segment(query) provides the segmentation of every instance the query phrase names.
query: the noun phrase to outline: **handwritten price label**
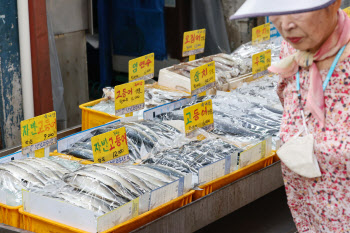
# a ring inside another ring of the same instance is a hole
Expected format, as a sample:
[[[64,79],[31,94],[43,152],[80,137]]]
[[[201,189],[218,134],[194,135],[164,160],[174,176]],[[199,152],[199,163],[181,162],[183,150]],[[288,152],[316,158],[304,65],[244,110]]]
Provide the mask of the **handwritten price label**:
[[[125,127],[122,127],[115,130],[102,134],[95,136],[91,138],[91,143],[93,151],[94,161],[96,163],[104,163],[106,162],[121,163],[125,162],[129,160],[129,153],[126,132]]]
[[[260,77],[268,73],[268,67],[271,66],[271,50],[267,50],[260,53],[256,54],[252,56],[252,69],[253,77],[256,78]]]
[[[210,131],[214,129],[214,122],[213,115],[212,100],[207,100],[207,101],[193,105],[188,107],[183,110],[184,114],[184,120],[186,136],[192,136],[194,130],[198,128],[202,128],[207,131]]]
[[[270,40],[270,23],[269,23],[258,26],[252,29],[252,44],[254,45],[260,43],[264,41]]]
[[[56,115],[55,111],[49,113],[32,118],[21,122],[21,133],[22,153],[27,154],[54,144],[57,142],[57,136]]]
[[[215,61],[211,62],[193,69],[190,71],[191,83],[191,94],[194,95],[201,93],[215,86]]]
[[[143,109],[145,105],[144,96],[144,91],[145,83],[144,79],[139,81],[132,82],[125,84],[119,85],[115,87],[115,112],[116,116],[126,114]]]
[[[183,57],[189,56],[192,55],[199,54],[204,52],[205,45],[206,29],[199,29],[201,30],[197,30],[186,32],[184,33],[183,42],[183,54],[182,52]]]
[[[154,76],[154,52],[150,54],[146,55],[129,61],[129,82],[141,80],[145,80],[152,79]]]
[[[350,7],[346,7],[348,8],[343,9],[347,14],[350,18]]]

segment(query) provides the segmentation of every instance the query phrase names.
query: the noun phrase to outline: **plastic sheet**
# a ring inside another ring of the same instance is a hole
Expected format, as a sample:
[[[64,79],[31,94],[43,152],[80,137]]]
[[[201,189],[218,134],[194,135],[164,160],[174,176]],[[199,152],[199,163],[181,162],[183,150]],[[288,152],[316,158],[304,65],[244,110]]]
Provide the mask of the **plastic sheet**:
[[[109,164],[95,164],[82,167],[83,168],[67,174],[63,178],[65,185],[61,185],[43,190],[40,194],[58,199],[95,212],[96,216],[100,216],[109,212],[148,192],[164,186],[184,176],[185,175],[166,167],[162,167],[143,165],[125,165],[121,166]]]
[[[125,127],[128,141],[128,145],[131,161],[129,162],[134,162],[139,161],[149,153],[153,150],[159,150],[172,146],[182,136],[178,130],[171,126],[160,122],[140,121],[133,122],[129,122],[125,123],[122,122],[111,125],[104,127],[99,128],[93,131],[86,136],[81,139],[77,142],[70,148],[61,152],[79,158],[88,160],[93,161],[93,155],[91,141],[91,137],[108,132],[121,127]]]
[[[247,64],[250,69],[249,73],[250,72],[251,72],[252,61],[252,57],[253,55],[266,50],[271,49],[271,62],[272,64],[279,61],[279,56],[281,48],[281,44],[279,43],[278,38],[273,39],[269,40],[271,41],[267,41],[254,45],[250,42],[247,43],[242,45],[235,50],[231,55],[232,56],[236,59],[240,60],[243,64]]]
[[[83,166],[78,163],[73,161],[56,158],[30,158],[23,160],[17,160],[4,164],[0,164],[0,192],[4,192],[6,195],[6,205],[13,206],[18,206],[22,204],[22,189],[38,192],[48,186],[52,185],[61,180],[65,173],[68,173]]]
[[[231,92],[217,92],[217,95],[204,98],[198,101],[203,101],[207,99],[212,99],[214,115],[214,119],[215,129],[211,132],[223,139],[241,148],[246,148],[264,139],[268,136],[278,136],[282,114],[282,107],[276,92],[277,76],[263,78],[245,85]],[[161,121],[165,121],[184,120],[183,113],[183,108],[188,106],[184,106],[180,109],[157,116]]]
[[[230,53],[230,47],[226,27],[221,1],[203,0],[198,0],[196,1],[191,1],[191,25],[193,29],[197,29],[206,28],[206,42],[204,54],[199,54],[205,56],[222,52],[226,53]]]
[[[155,154],[152,154],[150,158],[142,162],[144,164],[163,165],[184,173],[192,173],[196,174],[200,168],[213,163],[217,162],[217,161],[235,153],[236,152],[241,152],[242,150],[220,139],[215,139],[209,138],[202,141],[195,140],[183,145],[183,146],[162,151]]]
[[[171,89],[166,87],[160,86],[159,85],[155,83],[155,84],[145,86],[145,100],[146,108],[150,108],[162,105],[168,103],[172,102],[188,97],[190,97],[190,94],[186,92]]]
[[[52,26],[51,17],[49,13],[51,11],[47,11],[48,38],[49,38],[50,61],[51,73],[52,90],[54,109],[57,115],[57,130],[64,130],[67,126],[67,115],[64,100],[64,89],[61,72],[57,51],[55,41],[54,34]]]

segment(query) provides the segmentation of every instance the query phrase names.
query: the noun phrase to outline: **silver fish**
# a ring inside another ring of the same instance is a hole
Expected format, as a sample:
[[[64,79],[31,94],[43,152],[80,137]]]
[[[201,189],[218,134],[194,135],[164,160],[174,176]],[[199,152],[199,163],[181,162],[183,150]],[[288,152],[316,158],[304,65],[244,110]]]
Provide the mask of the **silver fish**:
[[[226,58],[216,56],[212,59],[215,61],[215,64],[218,62],[227,66],[234,67],[235,65],[235,63],[231,60],[226,59]]]
[[[144,125],[134,122],[130,122],[129,124],[133,124],[139,127],[140,128],[144,129],[146,132],[152,134],[153,137],[157,139],[158,142],[160,139],[158,135],[152,130]]]
[[[186,175],[181,172],[180,172],[173,168],[165,166],[159,164],[157,165],[150,164],[146,164],[142,166],[144,166],[149,167],[153,169],[157,170],[166,174],[169,176],[176,177],[176,178],[180,178],[185,176]]]
[[[60,180],[61,178],[55,171],[50,169],[50,168],[43,166],[42,166],[38,163],[37,163],[33,160],[19,160],[15,162],[18,163],[20,163],[27,164],[31,166],[35,169],[43,173],[43,174],[51,179],[56,180]]]
[[[43,183],[46,184],[48,180],[48,177],[47,177],[42,174],[37,170],[31,166],[27,164],[19,163],[15,162],[11,162],[10,164],[18,167],[24,170],[33,175]]]
[[[9,164],[1,164],[0,166],[0,170],[4,170],[9,172],[15,177],[20,180],[24,180],[25,181],[33,184],[35,186],[42,187],[45,185],[38,178],[19,167]]]
[[[142,194],[142,192],[138,190],[130,183],[127,180],[116,173],[112,171],[102,167],[92,165],[85,168],[84,170],[90,171],[91,170],[96,172],[107,176],[117,181],[124,187],[130,191],[133,195],[138,196]]]
[[[167,184],[167,183],[153,176],[143,172],[141,172],[137,170],[132,169],[128,169],[128,173],[129,172],[137,176],[145,181],[147,185],[153,184],[150,186],[156,186],[161,187]]]
[[[144,166],[130,166],[129,165],[128,170],[132,169],[133,170],[139,171],[143,173],[145,173],[158,179],[166,183],[169,183],[175,180],[175,179],[172,178],[163,173],[151,168]]]
[[[149,191],[151,191],[151,189],[146,185],[144,181],[137,176],[134,175],[123,169],[119,166],[108,164],[102,164],[96,163],[98,164],[94,164],[94,166],[100,166],[107,169],[117,173],[118,174],[132,183],[137,186],[138,186],[138,188],[144,192]]]
[[[227,71],[232,71],[232,68],[226,65],[219,62],[215,62],[215,68],[222,69],[220,70]]]
[[[78,175],[89,177],[101,182],[114,190],[121,196],[129,200],[130,201],[134,199],[136,197],[134,197],[128,193],[122,185],[117,181],[103,174],[98,173],[92,170],[87,171],[83,170],[79,170],[71,174]]]
[[[218,57],[221,57],[227,60],[234,62],[234,60],[232,56],[228,54],[222,53],[221,54],[217,54]]]
[[[70,171],[61,165],[57,163],[44,158],[36,159],[32,159],[39,163],[43,165],[44,166],[46,166],[62,174],[62,175],[66,173],[69,173]]]
[[[77,176],[71,176],[65,177],[65,181],[72,186],[77,188],[88,193],[90,193],[94,195],[103,199],[106,199],[112,202],[117,202],[117,198],[115,194],[109,189],[104,185],[101,184],[98,180],[85,176],[75,175]],[[119,203],[122,204],[124,203]]]

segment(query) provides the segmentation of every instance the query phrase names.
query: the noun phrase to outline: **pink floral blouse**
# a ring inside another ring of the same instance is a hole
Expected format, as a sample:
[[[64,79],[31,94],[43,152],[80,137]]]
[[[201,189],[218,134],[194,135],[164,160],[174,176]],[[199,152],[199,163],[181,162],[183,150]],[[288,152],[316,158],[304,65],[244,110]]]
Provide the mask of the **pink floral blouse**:
[[[350,56],[343,61],[339,62],[327,87],[324,94],[326,114],[325,128],[321,128],[317,120],[312,116],[307,124],[309,132],[313,134],[315,139],[314,150],[318,160],[323,177],[312,179],[301,177],[290,170],[282,163],[282,171],[288,200],[288,204],[299,232],[350,232],[350,114]],[[280,134],[282,142],[286,142],[302,128],[302,120],[298,106],[298,102],[296,90],[296,76],[285,79],[280,79],[278,87],[278,93],[284,108]],[[305,106],[309,83],[309,71],[303,68],[300,72],[300,91],[306,116],[309,114]],[[281,58],[285,57],[295,52],[293,48],[284,41],[282,45]],[[320,70],[321,75],[324,81],[329,70]]]

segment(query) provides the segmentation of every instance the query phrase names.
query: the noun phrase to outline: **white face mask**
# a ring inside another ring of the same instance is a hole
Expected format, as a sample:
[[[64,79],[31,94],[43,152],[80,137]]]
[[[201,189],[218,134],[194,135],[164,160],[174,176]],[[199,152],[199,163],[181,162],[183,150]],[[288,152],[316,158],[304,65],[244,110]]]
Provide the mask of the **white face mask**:
[[[320,177],[321,175],[320,169],[318,164],[317,159],[314,153],[314,138],[312,134],[308,134],[305,118],[303,113],[301,110],[303,122],[304,129],[294,136],[281,147],[277,152],[277,154],[281,160],[289,169],[298,174],[305,177],[310,178]],[[305,130],[306,132],[306,136],[300,136]]]

